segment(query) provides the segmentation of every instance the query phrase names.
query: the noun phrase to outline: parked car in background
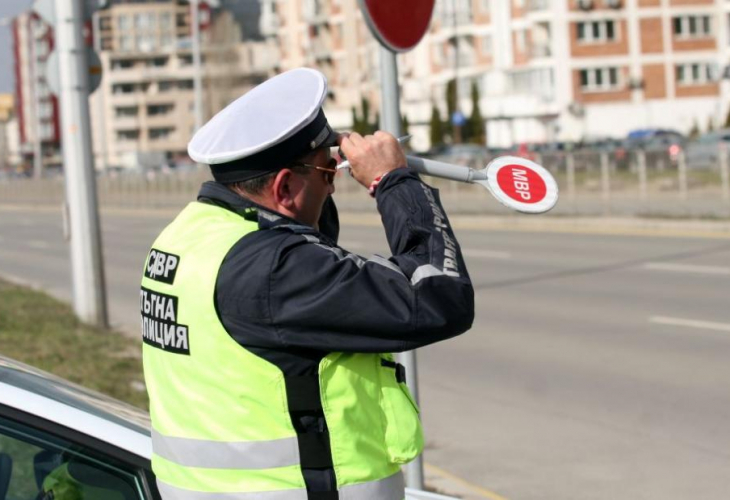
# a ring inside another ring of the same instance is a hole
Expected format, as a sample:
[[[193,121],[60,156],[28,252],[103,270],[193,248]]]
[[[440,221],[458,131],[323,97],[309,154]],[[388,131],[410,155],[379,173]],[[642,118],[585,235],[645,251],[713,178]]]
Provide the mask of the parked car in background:
[[[0,356],[0,500],[34,500],[39,499],[74,500],[161,500],[150,464],[152,449],[149,418],[147,413],[111,398],[76,385],[44,372]],[[457,500],[452,498],[423,491],[406,489],[406,500]]]
[[[730,128],[726,128],[704,134],[695,140],[688,142],[686,149],[686,158],[688,168],[707,169],[717,168],[720,157],[721,151],[730,152]]]

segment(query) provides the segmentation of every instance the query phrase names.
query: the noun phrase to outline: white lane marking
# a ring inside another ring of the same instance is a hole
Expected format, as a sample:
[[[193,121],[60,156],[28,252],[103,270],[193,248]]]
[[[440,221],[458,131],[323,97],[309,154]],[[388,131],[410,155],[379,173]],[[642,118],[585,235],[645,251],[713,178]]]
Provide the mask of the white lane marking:
[[[494,259],[502,259],[504,260],[513,258],[512,257],[511,253],[508,252],[498,251],[478,250],[472,249],[462,249],[462,252],[465,257],[477,258]]]
[[[31,240],[26,243],[29,247],[37,249],[47,249],[51,247],[51,246],[48,242],[37,240]]]
[[[649,318],[650,323],[660,324],[674,326],[682,326],[695,328],[730,332],[730,323],[722,323],[688,319],[659,316],[654,316]]]
[[[692,273],[725,275],[730,275],[730,267],[710,266],[681,264],[663,263],[646,263],[643,268],[654,270]]]

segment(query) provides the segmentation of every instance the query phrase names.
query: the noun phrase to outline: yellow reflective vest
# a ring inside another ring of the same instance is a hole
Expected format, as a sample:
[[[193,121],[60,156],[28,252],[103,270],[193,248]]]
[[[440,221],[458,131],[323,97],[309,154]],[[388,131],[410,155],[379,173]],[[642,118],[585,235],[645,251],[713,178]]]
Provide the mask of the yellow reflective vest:
[[[283,371],[238,344],[227,332],[215,311],[215,283],[221,264],[232,247],[245,235],[258,229],[259,225],[223,208],[193,201],[157,238],[146,260],[140,295],[145,379],[149,393],[153,446],[152,466],[164,499],[199,500],[308,500],[308,495],[303,477],[298,436],[292,422]],[[401,500],[405,494],[400,465],[414,459],[424,448],[418,411],[405,384],[397,378],[392,356],[385,354],[330,353],[319,363],[319,395],[329,434],[330,455],[340,500]]]

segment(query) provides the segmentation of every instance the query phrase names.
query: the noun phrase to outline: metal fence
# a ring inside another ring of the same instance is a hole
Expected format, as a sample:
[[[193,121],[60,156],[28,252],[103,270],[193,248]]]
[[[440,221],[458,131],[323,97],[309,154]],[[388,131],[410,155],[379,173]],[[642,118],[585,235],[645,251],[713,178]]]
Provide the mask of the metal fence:
[[[534,159],[553,173],[560,188],[560,200],[551,215],[697,217],[730,218],[730,177],[728,155],[721,155],[716,165],[701,169],[688,165],[682,153],[672,157],[667,153],[635,152],[619,155],[615,152],[580,151],[571,153],[539,153]],[[153,172],[136,174],[124,173],[98,176],[97,182],[100,205],[107,208],[152,209],[181,207],[194,198],[202,182],[210,179],[207,170],[163,173]],[[0,178],[0,204],[38,206],[61,205],[65,199],[63,177],[36,179]],[[508,210],[500,205],[480,186],[426,177],[428,183],[438,188],[445,206],[452,213],[507,214]],[[341,210],[374,212],[375,208],[366,191],[345,173],[340,173],[336,182],[336,199]],[[492,158],[471,156],[438,159],[482,169]]]

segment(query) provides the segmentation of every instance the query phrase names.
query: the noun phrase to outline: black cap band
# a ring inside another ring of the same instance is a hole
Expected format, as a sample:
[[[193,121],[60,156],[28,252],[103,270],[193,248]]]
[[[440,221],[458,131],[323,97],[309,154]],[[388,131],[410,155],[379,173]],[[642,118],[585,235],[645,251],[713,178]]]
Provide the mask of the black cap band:
[[[279,170],[300,157],[320,147],[327,145],[332,145],[332,137],[336,136],[329,126],[323,110],[321,108],[313,121],[291,137],[264,150],[247,157],[224,163],[210,165],[211,171],[215,180],[222,183],[230,183],[248,180]],[[331,134],[323,135],[325,129],[329,130]]]

